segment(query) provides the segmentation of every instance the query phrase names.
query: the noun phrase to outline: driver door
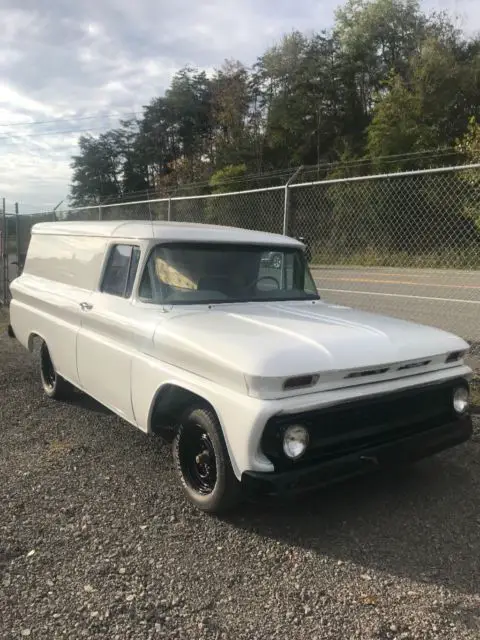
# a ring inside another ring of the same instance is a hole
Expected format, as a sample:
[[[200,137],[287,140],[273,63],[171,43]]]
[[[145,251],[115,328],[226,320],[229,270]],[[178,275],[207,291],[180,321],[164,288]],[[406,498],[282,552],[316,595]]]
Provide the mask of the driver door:
[[[94,398],[130,422],[134,422],[134,417],[131,400],[131,365],[134,354],[134,327],[138,314],[131,304],[131,297],[140,257],[140,247],[134,244],[116,243],[111,246],[107,263],[100,289],[94,292],[81,308],[81,324],[77,340],[77,364],[79,380],[83,389]]]

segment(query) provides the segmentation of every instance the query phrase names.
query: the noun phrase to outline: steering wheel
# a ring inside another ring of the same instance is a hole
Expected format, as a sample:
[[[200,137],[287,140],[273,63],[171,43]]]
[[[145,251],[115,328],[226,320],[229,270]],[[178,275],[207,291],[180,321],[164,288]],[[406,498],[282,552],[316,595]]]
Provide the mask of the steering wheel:
[[[280,284],[278,280],[275,277],[271,276],[262,276],[253,281],[253,282],[251,286],[257,286],[260,281],[265,280],[271,280],[275,283],[276,287],[276,289],[280,289]]]

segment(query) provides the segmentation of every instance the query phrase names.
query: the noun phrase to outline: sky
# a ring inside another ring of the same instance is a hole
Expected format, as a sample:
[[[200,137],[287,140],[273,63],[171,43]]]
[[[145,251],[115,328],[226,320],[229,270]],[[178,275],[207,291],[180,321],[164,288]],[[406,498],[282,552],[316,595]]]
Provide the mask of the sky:
[[[163,0],[43,0],[0,0],[0,23],[2,27],[0,42],[0,196],[7,199],[7,210],[13,211],[13,202],[19,202],[20,212],[27,213],[51,209],[68,196],[71,179],[71,157],[77,150],[76,142],[82,130],[97,134],[117,125],[120,118],[130,117],[166,89],[175,71],[187,64],[209,71],[220,66],[226,58],[237,59],[249,65],[284,34],[296,29],[306,32],[331,27],[338,0]],[[468,32],[480,31],[480,2],[476,0],[422,0],[424,10],[446,10],[457,16],[461,27]]]

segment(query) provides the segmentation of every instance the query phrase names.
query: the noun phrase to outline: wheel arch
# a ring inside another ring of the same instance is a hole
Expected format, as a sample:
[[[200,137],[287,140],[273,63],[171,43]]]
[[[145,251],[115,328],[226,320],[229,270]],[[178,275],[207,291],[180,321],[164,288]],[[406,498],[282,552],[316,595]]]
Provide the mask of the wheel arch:
[[[48,349],[48,344],[46,340],[43,335],[35,331],[31,331],[28,336],[27,343],[27,347],[29,352],[32,353],[35,347],[35,344],[37,340],[44,342],[47,346]]]
[[[157,435],[160,435],[168,441],[172,440],[179,425],[179,420],[187,408],[194,405],[206,408],[213,412],[219,423],[223,434],[223,429],[217,411],[210,401],[203,396],[188,388],[174,383],[166,383],[157,389],[151,403],[148,419],[148,431]]]

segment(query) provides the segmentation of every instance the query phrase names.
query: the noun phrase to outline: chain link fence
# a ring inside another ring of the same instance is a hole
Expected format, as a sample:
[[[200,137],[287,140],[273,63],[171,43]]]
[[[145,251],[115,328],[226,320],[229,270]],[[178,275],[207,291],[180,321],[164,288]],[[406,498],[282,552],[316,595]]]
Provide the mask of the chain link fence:
[[[446,170],[327,181],[309,184],[296,184],[291,186],[291,229],[293,235],[305,235],[310,241],[314,262],[319,263],[341,265],[400,267],[477,269],[480,263],[479,239],[480,235],[480,168],[466,170],[457,168],[453,171]]]
[[[5,210],[0,218],[0,302],[6,303],[8,298],[8,286],[10,279],[10,264],[13,260],[13,255],[12,250],[15,249],[15,245],[14,241],[15,237],[11,238],[12,226],[10,223],[12,217]]]
[[[321,293],[329,301],[435,326],[459,334],[474,345],[473,353],[480,355],[480,165],[433,170],[295,184],[290,187],[289,235],[306,237],[311,252],[313,271]]]
[[[4,211],[0,216],[0,305],[7,305],[10,299],[9,284],[20,273],[23,268],[29,244],[32,226],[37,223],[54,220],[56,217],[54,212],[46,212],[30,214],[21,214],[18,205],[15,205],[15,213]]]
[[[276,233],[282,233],[284,212],[284,187],[271,187],[263,190],[254,190],[204,196],[172,198],[170,202],[170,219],[180,222],[201,223],[238,227]]]
[[[480,341],[480,164],[409,172],[305,182],[306,173],[301,172],[287,185],[225,193],[155,199],[71,209],[35,215],[6,216],[8,242],[2,241],[2,253],[16,256],[21,264],[27,249],[31,225],[44,220],[159,220],[233,226],[303,237],[308,247],[311,266],[322,296],[330,301],[409,319],[453,331],[473,342]],[[12,266],[5,277],[5,263],[2,259],[3,281],[16,275]],[[8,291],[3,287],[3,300],[7,301]]]

